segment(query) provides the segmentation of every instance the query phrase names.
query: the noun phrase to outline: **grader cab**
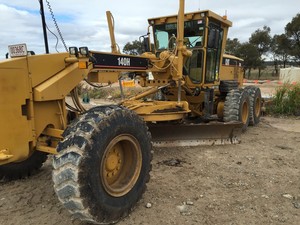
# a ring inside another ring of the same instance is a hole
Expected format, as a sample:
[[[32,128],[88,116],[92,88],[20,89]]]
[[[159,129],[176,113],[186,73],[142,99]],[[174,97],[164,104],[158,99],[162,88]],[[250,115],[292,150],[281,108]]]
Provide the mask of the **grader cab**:
[[[107,13],[111,37],[112,53],[92,51],[85,47],[70,47],[68,53],[29,55],[25,44],[10,46],[11,58],[0,62],[0,121],[2,128],[0,132],[0,179],[10,180],[26,177],[41,167],[47,158],[47,154],[53,154],[53,179],[55,191],[59,199],[75,218],[98,224],[108,224],[116,222],[128,214],[142,196],[150,177],[152,154],[152,140],[160,142],[167,140],[173,143],[183,138],[188,141],[210,140],[213,144],[217,139],[222,143],[228,141],[232,143],[236,141],[241,130],[245,130],[249,122],[254,125],[259,122],[260,110],[260,92],[258,88],[248,88],[242,89],[240,80],[225,74],[222,61],[230,21],[210,11],[201,11],[184,14],[184,0],[180,0],[178,15],[149,19],[148,35],[144,38],[145,52],[140,56],[122,55],[116,45],[110,12]],[[121,100],[119,104],[98,106],[86,111],[79,101],[76,86],[82,81],[92,82],[117,81],[124,72],[130,72],[135,74],[140,85],[146,89],[143,93]],[[72,106],[66,102],[66,95],[74,101]],[[155,49],[150,49],[153,42]]]

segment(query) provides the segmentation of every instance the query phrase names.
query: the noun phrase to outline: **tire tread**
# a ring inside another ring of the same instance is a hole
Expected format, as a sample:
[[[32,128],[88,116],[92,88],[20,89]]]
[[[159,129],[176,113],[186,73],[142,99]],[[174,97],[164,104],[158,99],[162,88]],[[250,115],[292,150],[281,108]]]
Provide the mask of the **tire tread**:
[[[81,191],[83,183],[79,179],[78,177],[81,172],[80,164],[85,156],[84,151],[91,148],[91,137],[94,132],[101,132],[101,127],[97,124],[109,122],[108,118],[111,119],[116,115],[115,111],[123,110],[130,119],[137,118],[133,116],[134,112],[126,109],[125,111],[123,106],[100,106],[92,109],[83,115],[80,119],[76,121],[67,128],[63,135],[66,139],[59,143],[57,147],[59,154],[54,157],[53,164],[54,170],[52,176],[54,183],[54,189],[59,199],[68,210],[72,213],[72,217],[78,219],[88,222],[98,224],[108,224],[118,222],[109,220],[110,215],[104,213],[103,217],[103,221],[99,221],[99,219],[92,215],[91,206],[87,203],[88,201],[81,195]],[[122,213],[124,217],[131,211],[135,204],[133,204],[128,210]],[[150,168],[147,172],[146,183],[149,182],[150,177],[149,175],[151,168],[151,163]],[[151,140],[151,133],[147,130],[148,139]],[[139,117],[140,123],[147,124]],[[142,191],[142,195],[146,189],[146,184]],[[151,152],[150,159],[152,161],[152,150]]]

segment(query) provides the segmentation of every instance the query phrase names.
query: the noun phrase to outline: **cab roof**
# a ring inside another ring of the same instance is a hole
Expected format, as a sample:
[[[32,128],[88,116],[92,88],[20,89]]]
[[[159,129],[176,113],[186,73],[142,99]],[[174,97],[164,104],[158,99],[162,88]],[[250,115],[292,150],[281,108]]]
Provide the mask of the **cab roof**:
[[[240,58],[233,55],[228,54],[224,53],[223,56],[223,58],[227,58],[240,61],[244,61],[244,60]]]
[[[227,21],[227,16],[223,16],[223,17],[209,10],[204,10],[200,11],[197,11],[193,12],[185,13],[185,20],[200,19],[204,19],[207,15],[207,17],[211,18],[220,22],[225,26],[227,27],[231,27],[232,26],[232,22],[228,20]],[[173,23],[177,22],[177,19],[178,15],[171,15],[169,16],[165,16],[153,18],[148,19],[148,23],[151,25],[156,24]]]

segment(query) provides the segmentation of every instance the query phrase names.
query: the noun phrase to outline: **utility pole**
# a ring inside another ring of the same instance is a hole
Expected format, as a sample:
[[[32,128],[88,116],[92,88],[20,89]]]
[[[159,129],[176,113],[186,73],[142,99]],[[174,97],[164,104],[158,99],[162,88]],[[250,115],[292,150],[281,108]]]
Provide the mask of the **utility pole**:
[[[46,24],[44,11],[43,0],[39,0],[40,6],[40,11],[42,22],[43,31],[44,39],[45,48],[46,54],[49,54],[49,50],[48,41],[47,33]]]

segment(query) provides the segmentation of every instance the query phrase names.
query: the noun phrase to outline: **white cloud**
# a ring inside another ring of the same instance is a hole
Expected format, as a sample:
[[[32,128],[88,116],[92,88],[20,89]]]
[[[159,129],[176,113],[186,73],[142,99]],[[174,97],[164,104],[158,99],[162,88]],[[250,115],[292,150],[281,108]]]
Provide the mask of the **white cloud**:
[[[110,51],[110,42],[106,19],[105,11],[110,10],[113,14],[115,18],[115,28],[116,38],[121,48],[129,41],[137,40],[140,35],[146,34],[147,29],[147,19],[153,17],[157,17],[165,15],[172,15],[177,13],[179,1],[170,1],[152,0],[152,2],[132,0],[116,0],[108,1],[92,0],[88,1],[76,0],[49,0],[66,43],[70,46],[87,46],[91,49],[106,51]],[[284,26],[299,12],[300,4],[300,0],[289,0],[285,3],[280,0],[267,0],[263,1],[259,0],[246,1],[234,0],[229,1],[225,0],[214,1],[208,0],[202,0],[198,1],[186,0],[186,11],[193,11],[209,9],[223,16],[227,10],[228,18],[233,22],[233,26],[229,32],[229,37],[232,38],[236,37],[242,41],[247,41],[250,36],[255,30],[260,29],[265,25],[270,26],[272,35],[279,34],[284,32]],[[30,49],[40,53],[44,52],[42,31],[39,10],[39,0],[0,0],[0,13],[1,17],[0,24],[0,58],[3,58],[7,50],[8,44],[26,43]],[[47,16],[47,22],[50,29],[56,31],[50,16],[45,0],[43,0],[45,9]],[[51,52],[55,52],[54,46],[57,40],[50,34],[48,34]],[[60,43],[59,50],[64,51],[63,47]]]

